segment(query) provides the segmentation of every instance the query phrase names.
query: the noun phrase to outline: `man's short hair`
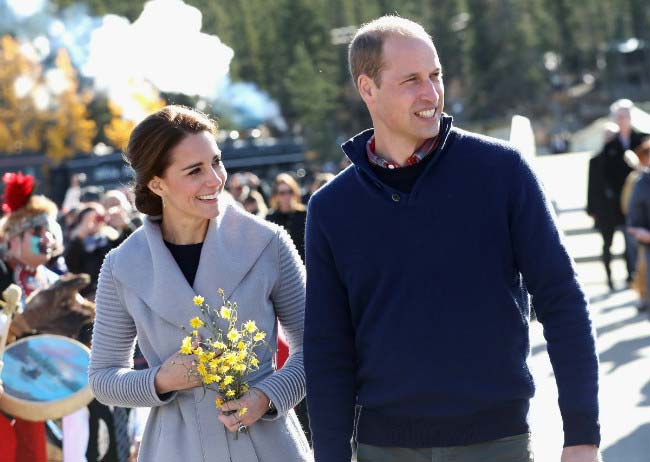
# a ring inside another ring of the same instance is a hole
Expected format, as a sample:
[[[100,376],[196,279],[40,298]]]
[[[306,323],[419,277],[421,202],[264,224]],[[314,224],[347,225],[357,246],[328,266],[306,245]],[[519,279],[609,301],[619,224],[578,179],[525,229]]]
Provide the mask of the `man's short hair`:
[[[382,55],[383,45],[387,37],[394,35],[416,38],[421,38],[429,41],[433,44],[432,38],[421,25],[408,19],[393,15],[385,15],[361,26],[350,43],[348,51],[348,59],[350,74],[356,87],[359,75],[364,74],[371,78],[378,87],[381,83],[381,71],[384,64]]]

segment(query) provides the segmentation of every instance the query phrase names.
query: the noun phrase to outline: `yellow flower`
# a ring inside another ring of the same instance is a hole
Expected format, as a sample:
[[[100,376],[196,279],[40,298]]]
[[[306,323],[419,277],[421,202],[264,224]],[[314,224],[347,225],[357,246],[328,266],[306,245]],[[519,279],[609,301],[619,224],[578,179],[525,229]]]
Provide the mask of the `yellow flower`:
[[[231,309],[226,307],[227,306],[223,306],[220,308],[219,315],[224,319],[230,319],[231,317],[232,311]]]
[[[248,385],[244,384],[241,387],[242,393],[246,393],[249,389]]]
[[[203,326],[204,324],[202,320],[198,317],[195,317],[190,320],[190,326],[195,329],[197,329]]]
[[[221,397],[217,397],[215,400],[215,404],[217,408],[221,408],[222,405],[223,407],[224,401]]]
[[[193,350],[193,353],[200,357],[203,353],[203,351],[202,347],[199,346]]]
[[[246,370],[246,366],[243,364],[237,364],[234,366],[234,370],[238,372],[244,372]]]
[[[197,367],[197,372],[203,377],[204,377],[208,374],[204,363],[200,363]]]
[[[192,336],[194,337],[198,337],[198,330],[193,330],[192,332]]]
[[[221,288],[218,289],[218,294],[222,296],[224,296],[224,290]]]
[[[228,332],[227,336],[228,340],[232,341],[233,342],[239,340],[240,336],[240,334],[236,329],[232,329]]]
[[[195,296],[193,299],[193,301],[194,305],[198,306],[202,306],[202,305],[204,302],[204,297],[200,296]]]
[[[248,333],[252,333],[257,330],[257,327],[255,321],[251,320],[250,320],[246,322],[243,327]]]
[[[182,354],[192,354],[192,339],[189,335],[183,339],[182,343],[181,350],[180,350]]]
[[[260,365],[259,364],[259,360],[257,358],[253,358],[252,360],[251,358],[251,365],[256,366]]]
[[[226,365],[222,365],[219,369],[219,373],[223,374],[227,373],[230,369],[230,367]]]
[[[223,351],[227,349],[227,345],[222,342],[218,341],[212,343],[212,346],[217,349],[221,351]]]
[[[235,391],[233,390],[229,390],[226,392],[226,396],[229,397],[231,397],[235,396]]]
[[[240,417],[246,414],[248,410],[246,407],[242,407],[244,408],[241,408],[238,414]]]
[[[226,386],[231,384],[234,380],[234,377],[230,375],[228,375],[224,377],[222,384]]]
[[[243,350],[244,351],[239,351],[237,355],[237,359],[238,361],[242,361],[246,358],[248,354],[247,351]]]
[[[261,331],[259,332],[257,332],[254,337],[253,336],[254,341],[260,341],[264,339],[266,335],[266,333]]]
[[[239,341],[237,345],[237,348],[240,350],[244,350],[246,349],[246,345],[243,341]]]

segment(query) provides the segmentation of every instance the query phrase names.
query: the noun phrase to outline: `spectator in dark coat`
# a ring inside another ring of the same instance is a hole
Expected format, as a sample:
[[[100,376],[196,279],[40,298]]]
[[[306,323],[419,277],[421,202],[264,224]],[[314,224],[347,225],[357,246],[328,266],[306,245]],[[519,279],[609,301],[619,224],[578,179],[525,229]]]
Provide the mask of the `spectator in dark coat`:
[[[622,189],[628,175],[632,170],[625,157],[625,152],[630,149],[634,149],[640,142],[642,134],[632,129],[631,121],[631,110],[634,104],[628,100],[618,100],[610,109],[612,117],[619,129],[618,134],[606,142],[602,150],[590,160],[589,169],[587,213],[595,220],[595,226],[600,233],[603,239],[602,261],[605,266],[608,286],[613,289],[613,285],[610,266],[611,260],[611,253],[610,249],[615,231],[625,225],[625,219],[620,206]],[[631,281],[633,277],[635,261],[635,244],[633,240],[626,236],[626,254],[627,282]]]

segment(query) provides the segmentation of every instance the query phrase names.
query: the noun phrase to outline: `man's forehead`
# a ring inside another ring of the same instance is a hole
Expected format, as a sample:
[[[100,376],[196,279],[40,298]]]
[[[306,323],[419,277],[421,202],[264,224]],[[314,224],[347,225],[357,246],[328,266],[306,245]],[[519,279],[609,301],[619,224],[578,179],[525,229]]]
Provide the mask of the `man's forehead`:
[[[382,68],[386,70],[390,69],[401,74],[408,74],[421,71],[432,72],[441,67],[440,61],[435,47],[431,41],[425,38],[405,36],[400,36],[390,35],[383,44]]]

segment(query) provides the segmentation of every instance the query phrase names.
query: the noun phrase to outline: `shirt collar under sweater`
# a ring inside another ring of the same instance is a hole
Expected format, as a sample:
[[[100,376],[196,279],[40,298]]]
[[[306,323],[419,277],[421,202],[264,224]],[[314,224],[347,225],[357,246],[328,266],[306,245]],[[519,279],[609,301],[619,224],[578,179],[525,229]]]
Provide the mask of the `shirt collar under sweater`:
[[[352,163],[354,168],[367,175],[374,185],[381,189],[385,188],[388,192],[399,195],[400,191],[395,190],[382,182],[372,170],[370,162],[367,155],[367,143],[374,134],[374,129],[368,129],[356,135],[341,145],[341,147]],[[439,133],[435,140],[437,140],[437,146],[430,155],[434,156],[425,168],[425,172],[431,169],[442,152],[446,147],[451,138],[453,118],[448,115],[443,113]],[[391,199],[396,201],[396,196]]]

